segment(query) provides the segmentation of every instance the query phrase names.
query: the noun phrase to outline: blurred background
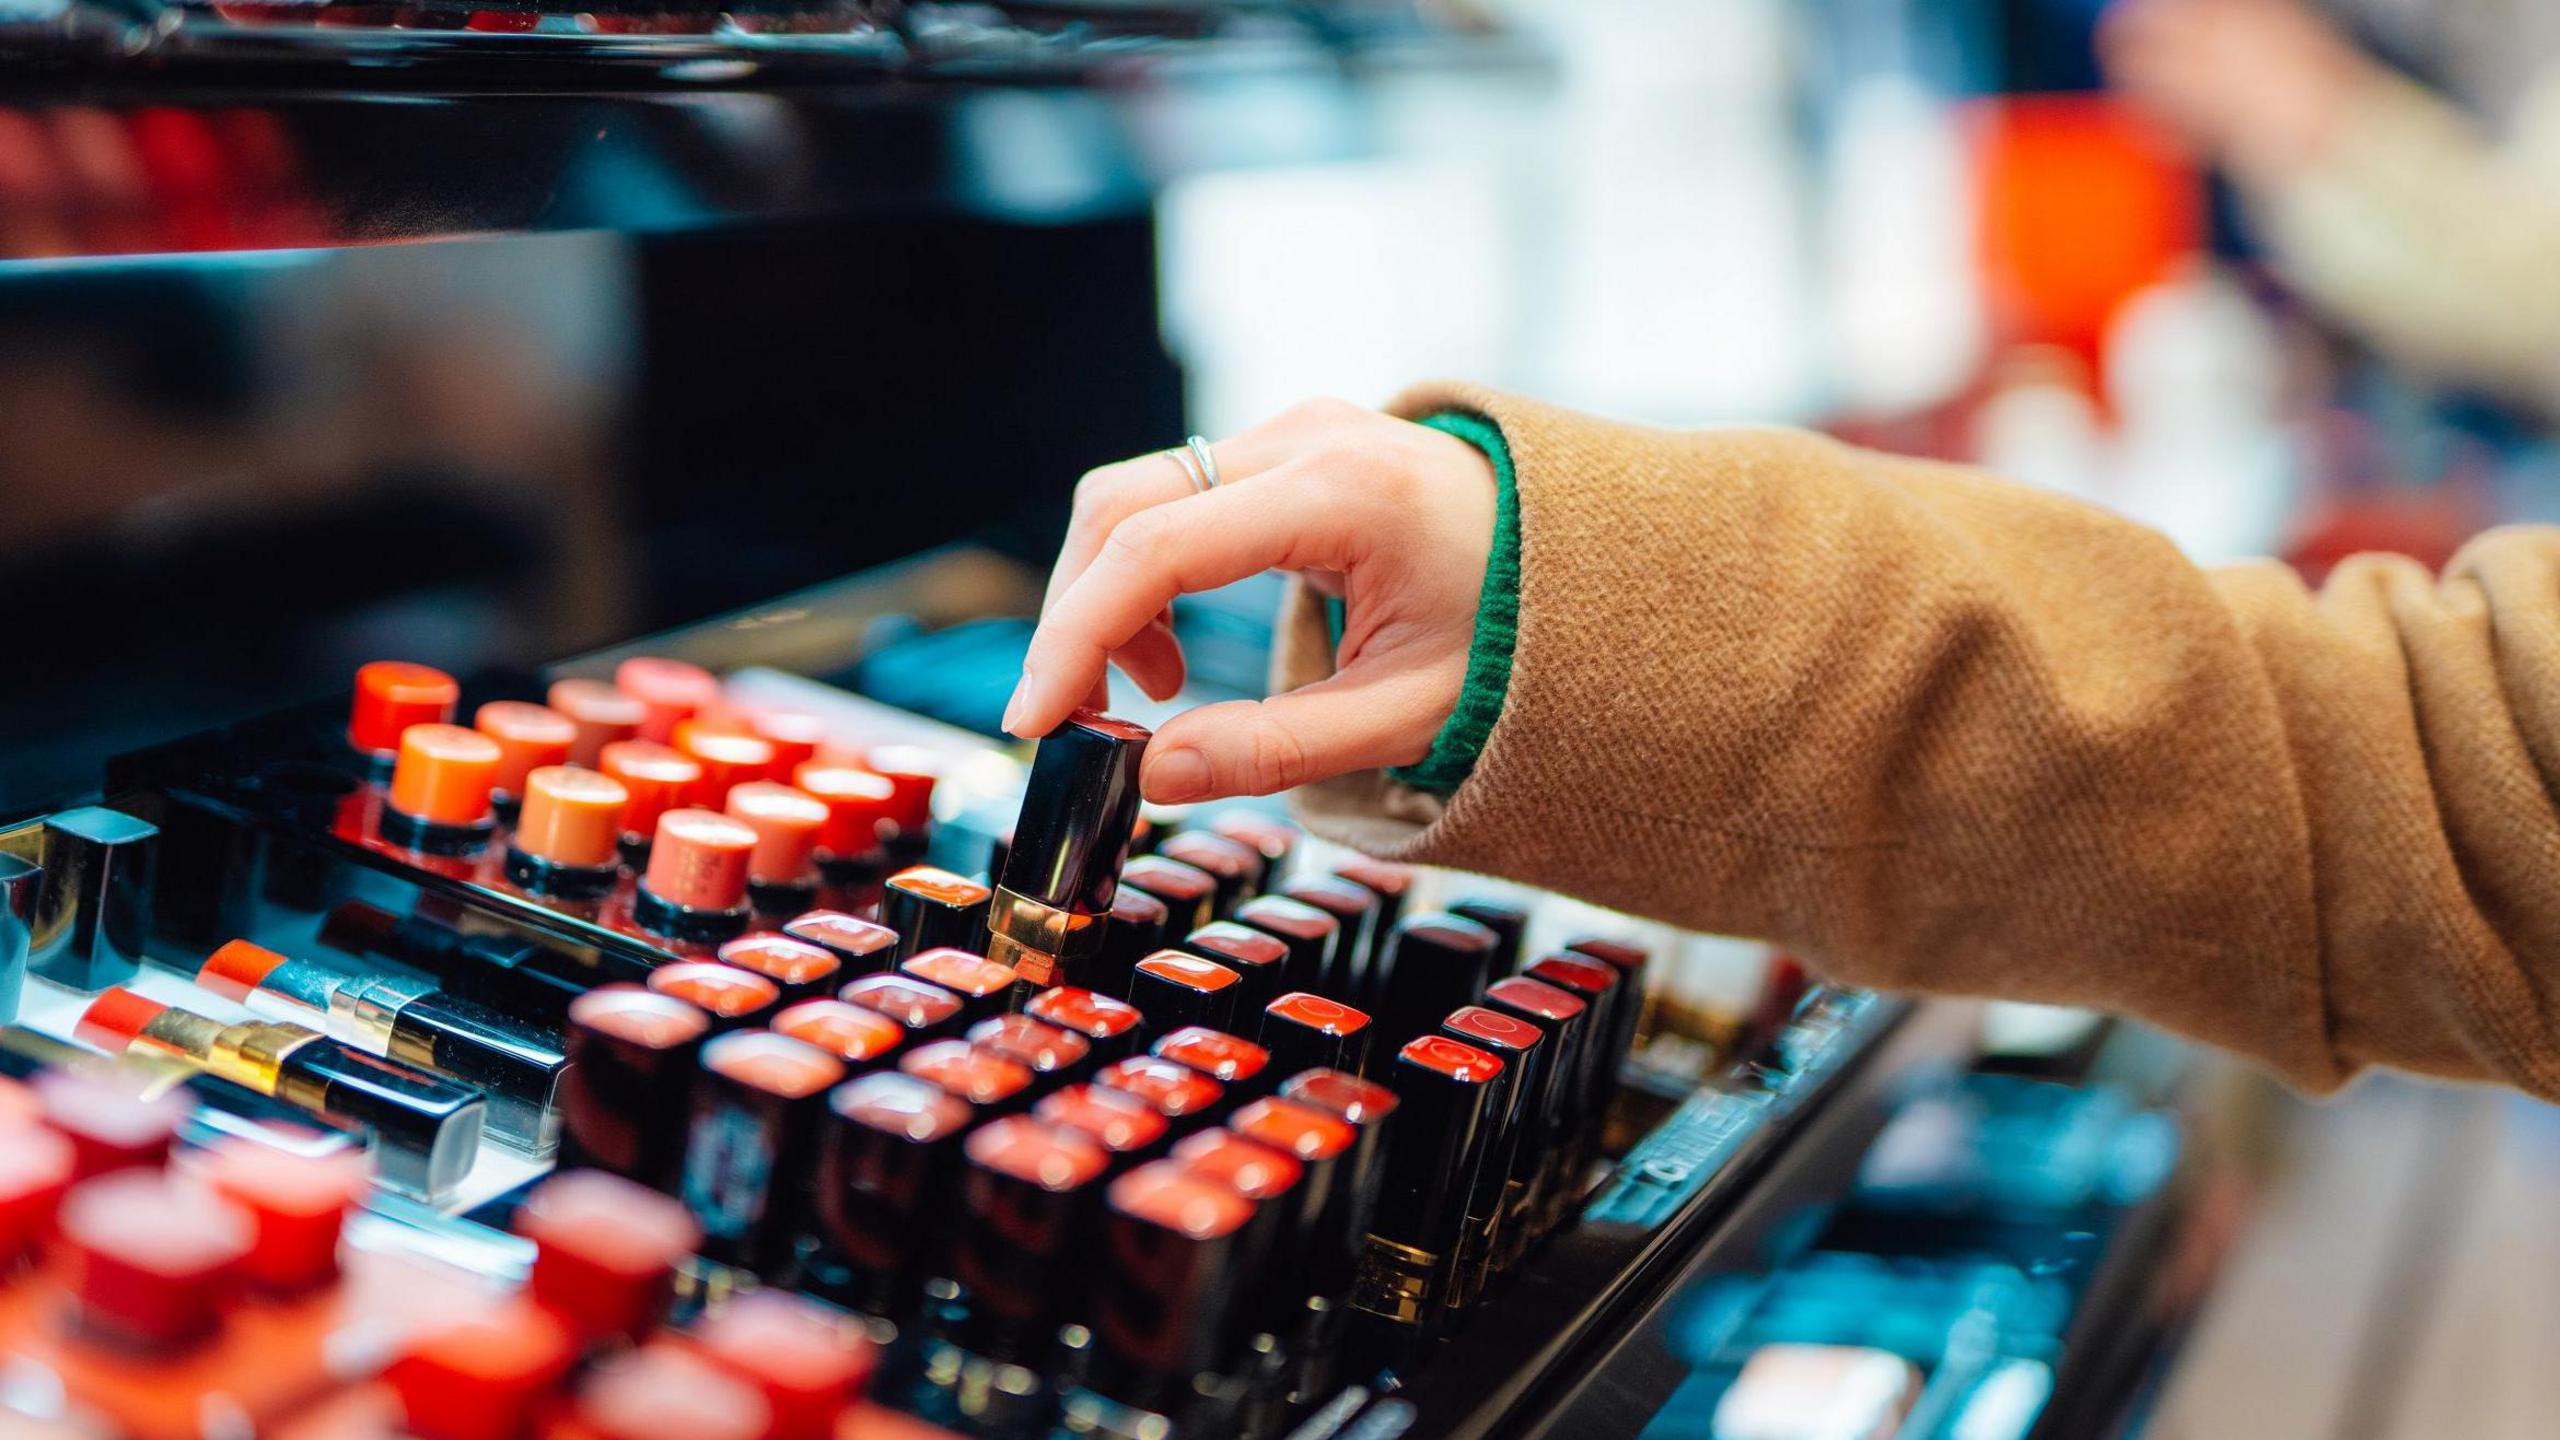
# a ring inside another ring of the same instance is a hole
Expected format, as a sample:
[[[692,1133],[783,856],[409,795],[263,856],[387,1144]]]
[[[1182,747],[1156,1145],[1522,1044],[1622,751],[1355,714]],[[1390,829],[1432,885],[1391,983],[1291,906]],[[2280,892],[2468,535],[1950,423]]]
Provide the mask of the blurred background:
[[[1899,451],[1973,460],[2158,525],[2203,563],[2273,554],[2315,578],[2344,553],[2386,548],[2439,564],[2485,525],[2560,517],[2560,283],[2560,10],[2523,0],[1477,0],[1473,3],[619,6],[13,3],[0,19],[0,611],[0,811],[79,791],[114,752],[341,687],[357,662],[392,652],[462,671],[525,665],[717,615],[954,545],[1017,562],[928,605],[927,622],[1020,611],[1082,469],[1329,393],[1378,402],[1414,379],[1451,374],[1664,424],[1792,422]],[[2355,1437],[2542,1434],[2560,1391],[2538,1343],[2560,1323],[2560,1119],[2511,1098],[2382,1079],[2316,1108],[2228,1075],[2205,1108],[2240,1165],[2225,1201],[2241,1246],[2150,1410],[2150,1434]],[[1210,693],[1257,686],[1269,594],[1251,586],[1185,610]],[[916,651],[912,623],[875,636],[868,689],[901,693],[958,652]],[[960,722],[990,728],[1004,690],[949,686]]]

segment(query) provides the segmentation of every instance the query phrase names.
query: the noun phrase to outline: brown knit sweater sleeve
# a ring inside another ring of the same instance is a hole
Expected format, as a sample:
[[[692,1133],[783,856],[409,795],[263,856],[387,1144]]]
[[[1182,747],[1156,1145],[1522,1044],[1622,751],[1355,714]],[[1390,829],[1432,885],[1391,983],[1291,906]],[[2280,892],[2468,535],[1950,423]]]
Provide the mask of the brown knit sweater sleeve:
[[[1499,422],[1517,467],[1523,557],[1518,640],[1505,705],[1470,779],[1444,802],[1369,773],[1312,786],[1301,803],[1318,830],[1387,857],[1514,877],[1698,930],[1769,937],[1855,984],[2086,1004],[2127,1012],[2269,1062],[2298,1084],[2328,1089],[2365,1063],[2502,1082],[2560,1096],[2560,828],[2548,780],[2560,767],[2560,531],[2518,528],[2481,537],[2439,578],[2397,558],[2357,559],[2314,595],[2273,565],[2205,573],[2158,536],[2099,510],[1960,468],[1886,457],[1792,431],[1673,432],[1602,420],[1473,387],[1434,384],[1400,398],[1398,414],[1472,409]],[[1284,620],[1278,680],[1305,684],[1333,664],[1320,614],[1300,596]]]

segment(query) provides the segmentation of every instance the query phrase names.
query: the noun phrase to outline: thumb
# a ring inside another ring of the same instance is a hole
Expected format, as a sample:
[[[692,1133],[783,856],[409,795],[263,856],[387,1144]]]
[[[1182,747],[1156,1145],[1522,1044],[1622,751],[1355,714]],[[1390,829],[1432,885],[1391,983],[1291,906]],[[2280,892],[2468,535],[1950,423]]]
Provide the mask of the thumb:
[[[1263,700],[1223,702],[1187,711],[1159,728],[1144,758],[1141,780],[1145,798],[1160,804],[1180,804],[1235,796],[1268,794],[1359,770],[1420,761],[1447,715],[1434,713],[1433,694],[1445,687],[1408,665],[1388,664],[1383,658],[1368,665],[1356,664],[1316,683]]]

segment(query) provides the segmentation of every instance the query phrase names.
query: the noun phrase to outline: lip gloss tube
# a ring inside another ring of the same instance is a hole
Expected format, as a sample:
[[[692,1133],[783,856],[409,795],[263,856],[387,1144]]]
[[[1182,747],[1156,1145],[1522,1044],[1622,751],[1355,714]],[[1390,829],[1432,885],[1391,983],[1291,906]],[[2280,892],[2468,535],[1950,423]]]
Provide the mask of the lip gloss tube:
[[[1242,1349],[1239,1327],[1247,1310],[1232,1280],[1250,1262],[1259,1215],[1256,1203],[1237,1190],[1170,1159],[1139,1167],[1110,1182],[1102,1234],[1104,1263],[1095,1300],[1094,1329],[1102,1363],[1093,1379],[1096,1390],[1146,1410],[1171,1410],[1198,1373],[1216,1371]]]
[[[660,743],[646,740],[627,740],[606,744],[600,752],[600,771],[624,786],[627,799],[622,821],[621,849],[626,862],[636,867],[646,863],[660,817],[687,804],[687,797],[700,781],[701,769],[695,761]]]
[[[645,987],[652,992],[676,998],[705,1013],[715,1035],[763,1026],[784,1004],[779,986],[764,976],[737,967],[710,961],[689,961],[662,965],[649,974]]]
[[[1651,956],[1648,950],[1626,942],[1598,937],[1581,937],[1567,943],[1566,953],[1601,961],[1618,972],[1621,1003],[1616,1013],[1613,1046],[1623,1060],[1633,1054],[1646,1035],[1650,1019],[1646,978]]]
[[[816,1232],[820,1242],[820,1269],[833,1273],[825,1288],[871,1314],[905,1315],[928,1271],[938,1265],[942,1241],[950,1226],[962,1163],[961,1141],[976,1117],[967,1103],[929,1083],[895,1071],[883,1071],[851,1080],[830,1093],[816,1189]]]
[[[1265,868],[1258,850],[1206,831],[1184,830],[1166,838],[1155,853],[1168,860],[1183,863],[1210,875],[1215,882],[1215,896],[1212,907],[1217,918],[1228,917],[1245,898],[1259,891]]]
[[[1136,1052],[1142,1043],[1142,1016],[1138,1009],[1123,1000],[1077,987],[1060,986],[1036,995],[1026,1006],[1024,1013],[1084,1037],[1090,1046],[1095,1065],[1108,1064]]]
[[[971,1027],[965,1036],[971,1043],[1023,1065],[1032,1075],[1031,1087],[1034,1099],[1087,1079],[1095,1068],[1090,1043],[1082,1036],[1030,1016],[1018,1014],[988,1018]]]
[[[964,950],[942,947],[922,951],[905,960],[899,967],[900,973],[940,986],[961,998],[964,1026],[1005,1013],[1016,984],[1016,974],[1011,967]]]
[[[761,976],[774,984],[783,1006],[832,996],[842,980],[842,965],[829,950],[779,934],[757,932],[723,943],[715,953],[719,962]]]
[[[1154,1106],[1166,1118],[1175,1137],[1186,1135],[1219,1121],[1230,1108],[1223,1085],[1188,1066],[1150,1055],[1130,1057],[1099,1068],[1093,1081],[1098,1087],[1123,1092]]]
[[[1110,1174],[1118,1174],[1163,1154],[1171,1133],[1171,1124],[1155,1106],[1132,1094],[1088,1083],[1071,1084],[1036,1102],[1032,1112],[1036,1118],[1079,1131],[1102,1147],[1110,1159]]]
[[[1439,1035],[1425,1035],[1402,1046],[1388,1072],[1405,1118],[1396,1144],[1389,1149],[1381,1194],[1354,1304],[1395,1324],[1429,1332],[1441,1320],[1466,1224],[1466,1207],[1483,1161],[1485,1114],[1493,1086],[1506,1069],[1499,1059],[1471,1045]]]
[[[1436,1031],[1444,1017],[1458,1007],[1476,1002],[1494,977],[1490,968],[1499,943],[1495,933],[1472,921],[1444,912],[1409,916],[1394,927],[1384,947],[1374,978],[1376,1041],[1381,1054],[1391,1056],[1407,1041]]]
[[[743,1031],[717,1037],[704,1045],[686,1149],[682,1198],[703,1229],[706,1257],[770,1277],[780,1274],[794,1259],[797,1239],[807,1229],[806,1201],[812,1192],[826,1092],[844,1078],[841,1062],[815,1047],[771,1032]]]
[[[683,1000],[636,986],[610,985],[589,992],[570,1003],[563,1044],[570,1062],[560,1089],[560,1167],[606,1170],[672,1196],[680,1189],[685,1130],[669,1118],[689,1114],[702,1043],[711,1031],[711,1017]]]
[[[1234,922],[1279,939],[1289,950],[1280,987],[1283,992],[1315,990],[1333,966],[1343,926],[1336,917],[1309,904],[1280,895],[1263,895],[1245,901],[1235,910]]]
[[[1482,1295],[1502,1243],[1502,1220],[1524,1206],[1528,1184],[1518,1169],[1528,1103],[1541,1080],[1539,1072],[1545,1058],[1544,1033],[1528,1021],[1481,1006],[1467,1006],[1450,1014],[1440,1033],[1495,1056],[1504,1066],[1487,1091],[1483,1156],[1465,1204],[1466,1224],[1445,1302],[1451,1309],[1465,1309]]]
[[[641,704],[643,712],[638,731],[643,738],[663,744],[670,742],[676,726],[705,708],[716,706],[721,700],[721,683],[708,671],[689,663],[662,658],[641,656],[625,659],[617,665],[614,675],[615,687]]]
[[[966,1027],[962,998],[939,986],[907,975],[894,973],[861,977],[847,984],[837,997],[846,1002],[884,1015],[906,1030],[911,1044],[955,1037]]]
[[[1217,919],[1215,909],[1217,882],[1213,877],[1195,867],[1157,855],[1143,855],[1129,861],[1121,871],[1121,884],[1141,891],[1159,900],[1168,910],[1167,933],[1185,935]]]
[[[1101,950],[1123,863],[1127,861],[1140,803],[1137,774],[1151,732],[1144,727],[1090,710],[1078,710],[1039,742],[989,916],[988,956],[1014,967],[1033,988],[1085,983],[1085,972]]]
[[[1162,950],[1141,961],[1133,974],[1129,1001],[1142,1013],[1142,1037],[1146,1042],[1187,1025],[1203,1025],[1223,1031],[1233,1028],[1242,981],[1237,972],[1226,966],[1180,950]]]
[[[1207,828],[1211,833],[1246,846],[1256,852],[1264,862],[1259,894],[1271,894],[1276,892],[1301,833],[1297,826],[1283,819],[1251,810],[1230,809],[1211,817]]]
[[[417,724],[402,732],[387,801],[378,824],[385,840],[422,854],[451,856],[473,854],[487,843],[496,826],[491,790],[502,753],[497,743],[476,731],[448,724]]]
[[[792,770],[792,785],[820,801],[829,812],[818,843],[820,867],[829,879],[841,884],[871,883],[888,870],[886,836],[894,827],[897,791],[888,778],[856,766],[814,759]]]
[[[994,1051],[979,1048],[964,1040],[945,1040],[926,1043],[906,1052],[899,1060],[900,1071],[935,1084],[969,1103],[980,1116],[989,1117],[1018,1113],[1029,1108],[1035,1097],[1032,1091],[1034,1076],[1029,1068]]]
[[[1593,1019],[1582,997],[1532,977],[1518,976],[1495,981],[1487,990],[1484,1007],[1536,1025],[1545,1037],[1548,1053],[1532,1096],[1534,1145],[1525,1144],[1518,1159],[1533,1164],[1526,1222],[1506,1229],[1496,1267],[1506,1269],[1516,1263],[1531,1242],[1554,1228],[1580,1193],[1579,1135],[1587,1123]]]
[[[1370,1049],[1371,1020],[1364,1012],[1311,993],[1295,992],[1278,998],[1263,1011],[1258,1042],[1272,1054],[1272,1073],[1282,1078],[1310,1069],[1334,1069],[1357,1075],[1366,1070]]]
[[[836,910],[815,910],[799,915],[781,927],[785,936],[826,950],[839,960],[842,975],[848,978],[889,972],[895,965],[896,933],[886,927]]]
[[[818,840],[829,814],[824,803],[790,786],[760,780],[738,784],[727,795],[727,813],[746,824],[757,836],[749,861],[749,885],[756,908],[769,916],[790,917],[804,913],[816,903],[819,881],[816,859]]]
[[[1373,933],[1380,906],[1376,893],[1352,882],[1329,876],[1298,879],[1281,887],[1279,895],[1330,915],[1340,926],[1338,938],[1323,972],[1314,983],[1304,988],[1348,1004],[1359,1001],[1375,937]]]
[[[777,758],[773,745],[755,736],[714,726],[698,716],[677,723],[670,744],[700,766],[702,773],[688,799],[691,804],[714,810],[725,808],[731,790],[743,784],[773,777]]]
[[[882,1013],[830,998],[801,1000],[773,1016],[771,1030],[827,1052],[845,1065],[848,1074],[864,1074],[889,1062],[908,1038],[905,1029]]]
[[[1086,969],[1082,987],[1106,994],[1126,995],[1136,962],[1171,943],[1168,932],[1169,912],[1161,901],[1132,885],[1117,888],[1100,950]]]
[[[644,929],[673,940],[712,944],[734,938],[744,932],[750,918],[747,884],[748,869],[757,834],[747,825],[715,811],[689,808],[670,811],[659,818],[647,870],[634,893],[631,916]]]
[[[1297,1292],[1308,1258],[1295,1247],[1306,1238],[1300,1222],[1305,1208],[1305,1166],[1291,1154],[1262,1144],[1231,1129],[1211,1129],[1191,1135],[1174,1146],[1169,1161],[1193,1177],[1214,1183],[1252,1204],[1254,1214],[1237,1236],[1230,1270],[1220,1281],[1236,1294],[1233,1329],[1210,1366],[1241,1352],[1248,1337],[1259,1332],[1284,1339],[1293,1337],[1306,1298]]]
[[[350,748],[378,764],[388,763],[397,752],[403,732],[412,725],[450,723],[459,699],[459,685],[450,674],[426,665],[399,661],[374,661],[361,666],[356,673],[352,706],[346,736]]]
[[[1483,926],[1495,935],[1497,944],[1492,960],[1488,980],[1516,973],[1520,967],[1523,940],[1530,920],[1529,912],[1519,906],[1488,898],[1475,898],[1458,901],[1448,907],[1449,912]]]
[[[306,960],[295,960],[239,939],[215,950],[196,975],[199,984],[255,1011],[319,1028],[332,1039],[366,1053],[450,1077],[482,1093],[488,1104],[486,1127],[492,1138],[537,1155],[548,1154],[557,1141],[556,1091],[569,1061],[559,1046],[503,1014],[445,994],[427,983],[388,976],[352,976]]]
[[[1270,1052],[1260,1046],[1225,1033],[1196,1026],[1180,1029],[1157,1040],[1149,1053],[1201,1073],[1218,1082],[1225,1090],[1229,1106],[1266,1095],[1282,1076],[1272,1068]]]
[[[1230,969],[1239,977],[1234,1000],[1234,1014],[1246,1023],[1289,989],[1290,949],[1286,942],[1264,931],[1232,921],[1216,921],[1184,937],[1177,948]]]
[[[1081,1132],[1026,1116],[1012,1116],[982,1124],[962,1142],[967,1162],[961,1183],[964,1217],[951,1246],[954,1277],[965,1290],[967,1311],[960,1333],[964,1347],[994,1360],[1043,1368],[1071,1298],[1082,1293],[1075,1281],[1077,1255],[1091,1228],[1109,1158],[1102,1148]]]
[[[935,867],[916,864],[891,875],[885,884],[881,902],[881,921],[900,936],[895,958],[902,962],[925,950],[947,947],[980,953],[987,943],[987,923],[993,891],[986,885]]]
[[[889,781],[892,789],[889,823],[882,839],[892,864],[911,864],[922,857],[931,842],[933,818],[932,802],[941,767],[933,753],[915,746],[883,746],[874,748],[864,762],[866,767]]]
[[[636,738],[647,713],[642,703],[604,681],[585,678],[567,678],[552,683],[546,694],[546,704],[569,720],[575,731],[569,755],[570,762],[591,769],[600,767],[602,752],[607,745]]]
[[[481,1096],[459,1085],[361,1054],[300,1025],[257,1020],[230,1025],[114,987],[95,997],[81,1018],[78,1035],[88,1044],[117,1055],[131,1050],[174,1058],[330,1120],[367,1126],[378,1138],[377,1163],[384,1180],[430,1197],[443,1194],[464,1176],[477,1150],[486,1111]]]
[[[485,703],[474,713],[473,728],[499,746],[500,758],[492,779],[493,801],[501,811],[511,810],[524,793],[527,779],[536,769],[567,764],[577,737],[576,727],[564,716],[546,706],[521,701],[502,700]]]
[[[595,899],[610,893],[620,880],[619,839],[630,794],[620,782],[594,771],[559,764],[533,769],[523,780],[523,795],[504,863],[508,878],[530,894],[567,899]]]

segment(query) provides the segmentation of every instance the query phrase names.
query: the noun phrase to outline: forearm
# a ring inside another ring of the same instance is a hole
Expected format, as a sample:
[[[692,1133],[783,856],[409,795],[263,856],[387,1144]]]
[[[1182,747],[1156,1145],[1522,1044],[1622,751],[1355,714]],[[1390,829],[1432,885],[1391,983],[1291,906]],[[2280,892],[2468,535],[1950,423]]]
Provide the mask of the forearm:
[[[2560,1090],[2537,968],[2560,950],[2560,839],[2531,754],[2547,741],[2560,761],[2560,719],[2508,698],[2541,694],[2538,658],[2560,647],[2560,540],[2501,536],[2443,585],[2392,563],[2353,565],[2317,600],[2272,569],[2208,577],[2156,536],[2100,512],[1962,470],[1876,456],[1790,432],[1678,434],[1593,420],[1488,392],[1437,386],[1405,397],[1401,411],[1478,410],[1500,423],[1518,474],[1521,571],[1517,644],[1503,706],[1470,776],[1444,802],[1371,773],[1315,787],[1307,807],[1321,829],[1399,858],[1517,876],[1698,929],[1773,937],[1856,983],[2075,1002],[2124,1010],[2268,1060],[2301,1083],[2324,1087],[2365,1061],[2504,1079],[2547,1094]],[[1312,611],[1292,621],[1281,678],[1302,683],[1328,663]]]
[[[2404,81],[2378,75],[2361,92],[2337,136],[2307,165],[2280,178],[2241,179],[2284,274],[2327,309],[2397,359],[2547,407],[2560,403],[2560,294],[2548,282],[2552,254],[2560,252],[2560,203],[2545,177],[2521,174],[2449,106]]]

